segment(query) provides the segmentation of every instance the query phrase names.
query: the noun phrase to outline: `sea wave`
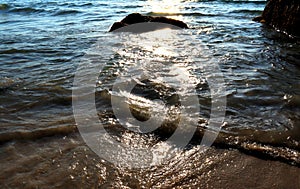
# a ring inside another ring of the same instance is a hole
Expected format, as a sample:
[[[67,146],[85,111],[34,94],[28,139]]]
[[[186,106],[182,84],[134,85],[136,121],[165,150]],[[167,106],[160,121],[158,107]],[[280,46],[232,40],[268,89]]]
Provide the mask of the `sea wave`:
[[[17,13],[26,14],[35,13],[39,13],[46,12],[46,10],[45,9],[37,8],[29,7],[25,7],[19,8],[16,7],[8,9],[8,12],[11,13]]]
[[[219,16],[216,14],[206,14],[198,12],[181,12],[175,13],[177,12],[173,13],[157,12],[149,12],[145,15],[154,16],[209,16],[207,17]]]
[[[0,4],[0,11],[8,10],[10,6],[7,4]]]
[[[53,136],[56,135],[64,135],[72,133],[78,130],[76,126],[62,126],[56,127],[58,126],[55,127],[39,128],[31,130],[19,130],[21,129],[5,132],[0,132],[0,143],[6,142],[14,140],[32,140],[40,138]]]
[[[75,15],[83,12],[79,11],[80,10],[60,10],[56,12],[52,15],[55,16],[71,15]]]

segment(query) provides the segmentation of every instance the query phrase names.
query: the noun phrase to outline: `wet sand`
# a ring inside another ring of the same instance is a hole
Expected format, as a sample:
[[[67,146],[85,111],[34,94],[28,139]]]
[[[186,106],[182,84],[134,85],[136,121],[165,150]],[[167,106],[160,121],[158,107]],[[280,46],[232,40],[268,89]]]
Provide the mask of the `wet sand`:
[[[163,165],[140,170],[131,170],[124,168],[117,167],[101,159],[86,146],[78,134],[67,135],[69,136],[57,136],[30,141],[20,141],[5,143],[0,146],[0,170],[0,188],[108,188],[199,188],[300,188],[300,168],[296,166],[291,165],[278,161],[268,160],[244,154],[234,149],[218,149],[212,146],[206,153],[200,153],[198,148],[196,147],[179,154]]]

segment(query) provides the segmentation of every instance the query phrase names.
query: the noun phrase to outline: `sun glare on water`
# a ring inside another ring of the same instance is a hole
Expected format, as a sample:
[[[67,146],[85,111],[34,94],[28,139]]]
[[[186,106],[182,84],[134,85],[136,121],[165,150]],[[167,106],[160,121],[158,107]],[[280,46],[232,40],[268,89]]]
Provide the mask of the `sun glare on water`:
[[[178,19],[182,18],[182,16],[176,14],[180,13],[183,6],[182,3],[183,3],[182,0],[148,0],[147,3],[148,11],[150,7],[150,9],[152,13],[165,15],[166,16]]]

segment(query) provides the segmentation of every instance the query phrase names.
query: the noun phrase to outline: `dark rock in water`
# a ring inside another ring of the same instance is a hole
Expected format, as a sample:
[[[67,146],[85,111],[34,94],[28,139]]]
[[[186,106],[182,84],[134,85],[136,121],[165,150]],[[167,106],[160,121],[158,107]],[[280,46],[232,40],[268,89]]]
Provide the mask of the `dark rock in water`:
[[[258,22],[265,23],[281,31],[294,36],[300,37],[300,1],[298,0],[269,0],[261,16],[254,18],[253,20]]]
[[[122,22],[115,22],[112,26],[109,31],[110,32],[123,27],[129,25]]]
[[[157,22],[169,24],[176,26],[180,28],[188,28],[187,24],[181,21],[169,18],[163,17],[161,17],[145,16],[138,13],[132,13],[127,16],[122,20],[119,22],[115,22],[110,29],[109,32],[111,32],[122,27],[127,26],[133,24],[147,22]]]

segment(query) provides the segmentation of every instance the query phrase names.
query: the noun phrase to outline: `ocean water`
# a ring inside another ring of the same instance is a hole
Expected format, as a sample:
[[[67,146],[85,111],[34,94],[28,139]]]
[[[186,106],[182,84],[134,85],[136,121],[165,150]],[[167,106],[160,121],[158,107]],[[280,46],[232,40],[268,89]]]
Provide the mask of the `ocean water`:
[[[72,181],[92,183],[110,183],[109,173],[120,172],[122,168],[112,166],[109,162],[95,158],[88,165],[95,164],[88,172],[86,167],[80,167],[80,161],[89,161],[87,156],[92,154],[79,136],[72,108],[72,93],[74,76],[80,64],[88,62],[88,56],[97,45],[104,49],[112,49],[110,44],[115,44],[123,48],[116,50],[114,56],[109,58],[107,54],[101,54],[103,69],[97,78],[96,99],[97,111],[100,121],[114,133],[120,134],[120,124],[113,112],[110,101],[113,96],[123,95],[131,99],[127,102],[136,118],[142,121],[149,119],[146,109],[152,109],[154,119],[158,119],[164,108],[175,109],[179,107],[176,95],[189,96],[199,96],[200,111],[195,113],[200,118],[196,126],[200,133],[193,138],[192,145],[196,146],[201,139],[201,130],[208,128],[212,104],[211,89],[206,79],[215,76],[213,72],[203,73],[202,66],[217,64],[224,81],[225,91],[219,94],[227,103],[225,115],[220,133],[215,142],[216,147],[239,149],[251,153],[299,166],[300,118],[300,69],[299,65],[300,47],[296,40],[259,23],[253,22],[251,19],[261,14],[266,4],[264,0],[215,0],[211,1],[151,0],[127,1],[123,0],[107,1],[66,1],[60,0],[34,1],[6,1],[0,0],[0,121],[1,163],[5,170],[1,177],[8,180],[7,186],[20,186],[20,178],[34,179],[38,174],[38,167],[31,171],[31,167],[36,167],[33,162],[38,162],[42,169],[49,168],[50,172],[55,175],[55,170],[64,167],[69,167],[67,171],[51,177],[54,181],[58,178],[66,178],[61,182],[68,186]],[[191,29],[171,31],[170,36],[176,36],[169,41],[153,41],[148,44],[136,35],[132,35],[128,41],[117,41],[117,33],[107,33],[113,22],[119,21],[128,14],[135,12],[153,16],[165,16],[186,22]],[[135,78],[139,84],[131,95],[111,92],[117,78],[122,76],[124,80]],[[150,136],[130,135],[134,143],[135,137],[139,140],[152,141],[154,136],[163,139],[172,133],[172,128],[177,126],[177,121],[170,118],[161,130],[159,129]],[[34,186],[39,184],[38,180],[32,181],[31,185],[21,179],[25,186]],[[147,79],[136,78],[141,72],[149,75]],[[139,175],[155,174],[157,170],[153,169]],[[60,164],[56,164],[61,154],[65,154],[65,159],[60,159]],[[157,104],[155,100],[160,100],[168,105]],[[138,179],[131,184],[143,185]],[[187,113],[183,117],[196,117]],[[130,124],[132,129],[140,126]],[[189,53],[199,51],[197,55]],[[82,156],[88,150],[90,154]],[[98,175],[97,179],[90,175]],[[45,157],[51,157],[51,162]],[[196,157],[192,160],[197,163]]]

